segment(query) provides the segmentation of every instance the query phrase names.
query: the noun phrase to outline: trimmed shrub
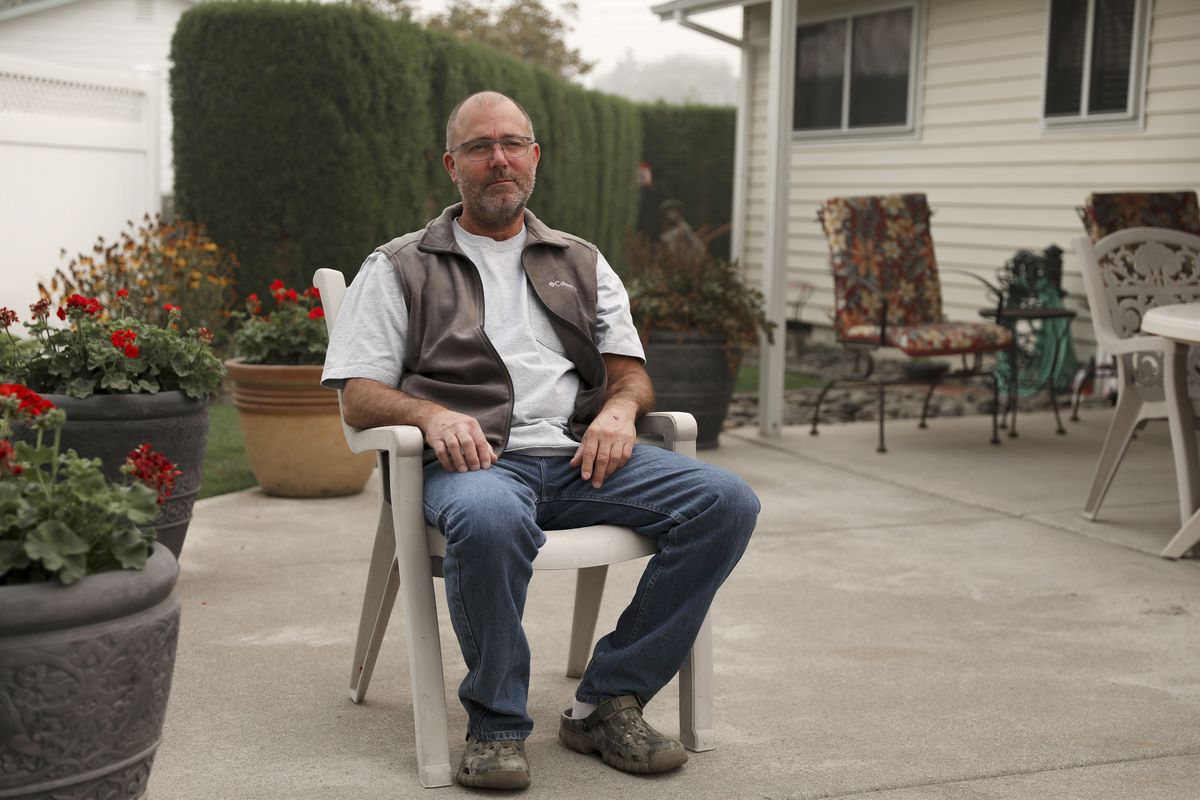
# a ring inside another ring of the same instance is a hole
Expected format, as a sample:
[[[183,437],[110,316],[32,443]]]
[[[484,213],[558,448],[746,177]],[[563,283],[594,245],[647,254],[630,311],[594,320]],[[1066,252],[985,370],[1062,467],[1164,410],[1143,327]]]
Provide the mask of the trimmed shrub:
[[[636,165],[641,153],[641,119],[634,103],[579,88],[544,70],[511,59],[494,50],[343,5],[213,0],[190,9],[179,21],[172,44],[172,97],[177,206],[181,215],[206,223],[213,239],[239,255],[241,287],[263,286],[278,278],[292,285],[306,285],[316,267],[333,266],[353,276],[364,257],[380,244],[421,226],[459,196],[442,165],[446,118],[454,104],[475,90],[494,89],[516,98],[530,112],[543,151],[532,208],[545,222],[593,241],[614,261],[619,260],[624,235],[637,221]]]

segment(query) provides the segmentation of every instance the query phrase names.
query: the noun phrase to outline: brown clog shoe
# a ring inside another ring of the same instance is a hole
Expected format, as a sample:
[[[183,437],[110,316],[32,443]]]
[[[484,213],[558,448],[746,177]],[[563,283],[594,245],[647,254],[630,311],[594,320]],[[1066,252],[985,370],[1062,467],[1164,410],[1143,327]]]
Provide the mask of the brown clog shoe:
[[[531,778],[523,740],[481,741],[468,734],[467,744],[454,780],[461,785],[475,788],[494,789],[522,789],[530,786]]]
[[[573,718],[571,709],[564,710],[561,717],[559,739],[570,749],[586,754],[598,752],[606,764],[620,770],[633,773],[659,773],[679,767],[688,760],[687,752],[680,743],[658,732],[643,719],[641,704],[635,696],[629,695],[610,699],[601,704],[586,719],[578,720]]]

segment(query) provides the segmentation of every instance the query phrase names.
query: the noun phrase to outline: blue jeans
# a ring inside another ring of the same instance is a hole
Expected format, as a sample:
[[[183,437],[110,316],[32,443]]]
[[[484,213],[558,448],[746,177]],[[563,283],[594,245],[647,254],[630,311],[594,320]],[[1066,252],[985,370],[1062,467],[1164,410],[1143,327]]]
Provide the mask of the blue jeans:
[[[740,478],[724,470],[653,446],[636,445],[632,458],[597,490],[569,465],[569,457],[505,454],[490,470],[451,474],[434,461],[425,467],[424,516],[448,538],[443,568],[450,615],[468,670],[458,692],[468,715],[468,731],[479,740],[525,739],[534,725],[526,709],[531,655],[521,622],[534,559],[549,530],[608,524],[624,525],[656,541],[658,550],[647,565],[631,602],[620,616],[615,630],[599,640],[575,696],[590,704],[621,695],[635,695],[646,703],[676,674],[689,651],[717,591],[744,552],[760,509],[758,498]]]

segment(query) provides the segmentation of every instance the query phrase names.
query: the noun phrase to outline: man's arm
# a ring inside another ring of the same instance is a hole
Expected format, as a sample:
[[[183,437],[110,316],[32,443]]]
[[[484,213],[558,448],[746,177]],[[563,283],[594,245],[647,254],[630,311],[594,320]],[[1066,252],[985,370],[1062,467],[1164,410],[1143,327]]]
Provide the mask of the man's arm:
[[[582,479],[591,481],[594,488],[600,488],[605,478],[617,472],[630,458],[636,437],[636,420],[654,408],[654,394],[652,384],[639,359],[627,356],[603,354],[608,376],[608,384],[604,405],[586,431],[580,446],[570,462],[573,467],[580,467]]]
[[[343,412],[346,423],[354,427],[363,428],[402,424],[418,427],[440,463],[448,471],[464,472],[490,468],[498,459],[475,418],[448,409],[435,403],[414,397],[400,390],[369,379],[357,378],[348,380],[343,389]]]

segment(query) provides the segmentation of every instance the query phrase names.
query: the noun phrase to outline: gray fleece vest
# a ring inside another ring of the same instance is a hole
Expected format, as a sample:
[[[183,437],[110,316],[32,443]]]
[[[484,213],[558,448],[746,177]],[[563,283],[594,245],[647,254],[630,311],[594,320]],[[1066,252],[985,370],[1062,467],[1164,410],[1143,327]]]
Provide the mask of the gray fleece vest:
[[[452,221],[462,213],[461,203],[447,209],[422,230],[402,236],[378,248],[392,263],[408,307],[409,319],[404,369],[398,388],[409,394],[475,417],[497,454],[503,452],[509,437],[514,400],[511,376],[485,332],[483,286],[475,266],[455,243]],[[601,407],[606,389],[606,367],[595,343],[598,252],[594,246],[579,238],[548,228],[526,209],[527,242],[520,257],[524,271],[581,379],[569,425],[571,435],[579,439]]]

